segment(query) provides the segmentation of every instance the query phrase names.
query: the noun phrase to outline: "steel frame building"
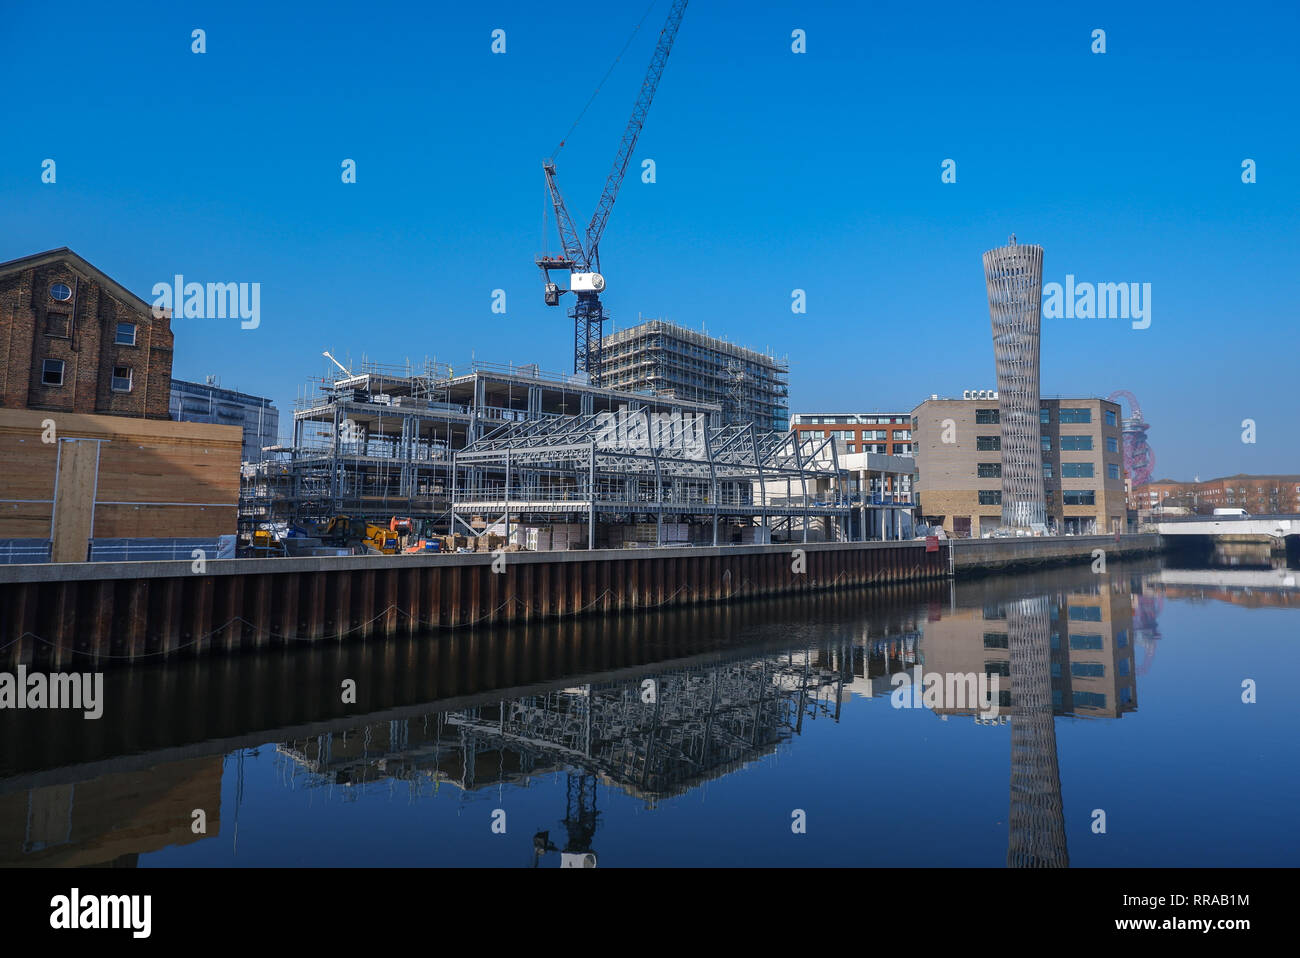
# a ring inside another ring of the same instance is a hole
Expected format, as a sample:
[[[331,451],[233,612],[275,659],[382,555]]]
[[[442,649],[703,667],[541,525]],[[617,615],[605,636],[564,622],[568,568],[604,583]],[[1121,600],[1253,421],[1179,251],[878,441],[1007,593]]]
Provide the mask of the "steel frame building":
[[[355,376],[336,371],[311,382],[295,404],[292,445],[272,448],[265,460],[245,467],[240,498],[240,531],[268,522],[302,523],[342,514],[362,516],[407,516],[447,522],[454,453],[502,424],[614,412],[621,408],[644,408],[656,414],[702,417],[716,424],[721,414],[717,404],[652,396],[591,386],[572,376],[543,372],[535,365],[502,365],[479,361],[459,373],[447,365],[428,362],[417,368],[363,363]]]
[[[503,522],[508,537],[511,523],[571,521],[587,523],[588,548],[596,548],[596,523],[644,520],[655,523],[655,545],[665,544],[664,520],[711,526],[710,543],[719,545],[719,524],[766,527],[775,541],[809,541],[809,523],[821,520],[821,532],[827,540],[842,541],[848,538],[850,504],[840,488],[840,471],[833,441],[795,432],[779,433],[757,429],[753,424],[717,426],[700,419],[656,416],[644,408],[615,416],[590,415],[551,420],[502,424],[455,455],[455,487],[452,493],[453,530],[475,532],[463,516],[479,516],[490,522]]]
[[[983,253],[995,356],[1001,436],[1002,481],[1002,523],[1005,527],[1046,529],[1046,505],[1039,434],[1040,416],[1039,370],[1043,247],[1035,245],[1019,246],[1013,233],[1007,245]]]

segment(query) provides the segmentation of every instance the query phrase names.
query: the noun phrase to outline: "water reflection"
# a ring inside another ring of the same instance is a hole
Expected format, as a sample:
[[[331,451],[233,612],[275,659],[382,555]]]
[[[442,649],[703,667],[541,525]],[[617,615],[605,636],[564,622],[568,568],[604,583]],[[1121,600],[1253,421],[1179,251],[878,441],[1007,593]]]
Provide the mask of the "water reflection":
[[[554,825],[533,832],[530,863],[593,868],[607,821],[603,811],[615,792],[649,810],[785,751],[815,748],[805,737],[812,722],[831,729],[831,762],[850,761],[858,740],[842,722],[845,708],[890,709],[891,675],[921,665],[927,672],[996,674],[1001,690],[990,718],[974,703],[932,709],[940,719],[1009,727],[1010,763],[998,776],[1009,788],[1007,867],[1069,866],[1056,718],[1116,720],[1138,708],[1138,679],[1151,667],[1164,601],[1189,588],[1236,603],[1261,593],[1294,599],[1296,584],[1225,581],[1245,570],[1177,570],[1152,567],[1097,576],[1083,570],[882,592],[861,592],[701,610],[687,616],[596,621],[446,638],[437,653],[417,646],[370,647],[370,662],[388,663],[362,679],[362,687],[406,689],[361,721],[341,715],[331,698],[301,694],[280,713],[228,690],[209,689],[204,700],[233,704],[233,714],[196,715],[191,696],[204,665],[192,663],[190,680],[154,671],[173,697],[161,702],[141,695],[138,713],[92,743],[49,715],[25,717],[46,725],[20,749],[12,727],[3,739],[8,777],[0,779],[0,865],[133,865],[149,852],[212,841],[225,830],[234,856],[241,808],[249,801],[275,801],[274,792],[245,793],[245,759],[252,745],[270,743],[280,793],[307,791],[326,801],[356,802],[380,788],[411,803],[500,799],[504,790],[541,787],[554,797]],[[286,677],[305,668],[327,685],[358,667],[352,651],[342,650],[339,670],[287,654],[256,687],[286,687]],[[234,776],[233,806],[220,816],[223,773]],[[195,807],[209,810],[206,837],[189,828]],[[142,712],[186,717],[160,731]],[[591,649],[596,642],[624,650],[617,662]],[[650,641],[656,627],[678,630],[667,644]],[[149,677],[136,673],[134,688],[150,687]],[[248,681],[247,664],[226,666]],[[909,730],[934,716],[909,716]],[[1203,584],[1187,576],[1220,576]]]

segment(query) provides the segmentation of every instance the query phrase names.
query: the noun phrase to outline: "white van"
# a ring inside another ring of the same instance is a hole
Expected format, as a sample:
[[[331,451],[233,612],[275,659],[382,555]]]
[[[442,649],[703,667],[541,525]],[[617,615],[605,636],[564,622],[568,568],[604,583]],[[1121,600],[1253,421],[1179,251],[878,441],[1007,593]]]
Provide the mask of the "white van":
[[[1212,511],[1214,516],[1239,517],[1248,517],[1248,513],[1245,509],[1239,508],[1216,508]]]

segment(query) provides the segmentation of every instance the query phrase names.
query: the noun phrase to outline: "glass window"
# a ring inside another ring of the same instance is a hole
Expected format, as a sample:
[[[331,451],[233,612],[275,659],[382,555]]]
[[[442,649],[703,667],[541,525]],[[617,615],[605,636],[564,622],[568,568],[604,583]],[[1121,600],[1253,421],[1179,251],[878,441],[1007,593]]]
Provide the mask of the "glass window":
[[[1006,661],[995,662],[995,661],[985,662],[984,668],[985,674],[1006,677],[1010,677],[1010,664]]]
[[[976,424],[996,424],[1000,422],[999,409],[976,409]]]
[[[1130,673],[1130,669],[1129,660],[1126,658],[1121,658],[1117,663],[1117,671],[1120,676],[1128,676]]]
[[[980,490],[978,494],[979,505],[1000,505],[1002,501],[1002,494],[1001,490]]]
[[[1102,709],[1106,707],[1106,697],[1103,693],[1074,691],[1073,694],[1073,701],[1075,706]]]
[[[987,632],[983,634],[984,649],[1007,649],[1009,646],[1009,638],[1007,633],[989,633]]]
[[[1045,406],[1040,407],[1040,424],[1050,424],[1050,408]]]
[[[1094,467],[1092,462],[1063,462],[1061,465],[1061,474],[1063,478],[1086,478],[1093,477],[1094,473]]]
[[[1061,675],[1061,663],[1054,661],[1051,664],[1051,676],[1058,679]]]
[[[1071,620],[1080,621],[1101,621],[1102,619],[1100,606],[1079,606],[1071,605],[1068,610],[1068,615]]]
[[[1002,474],[1002,468],[1001,463],[977,463],[977,474],[979,478],[1000,478]]]
[[[1105,676],[1104,664],[1100,663],[1074,662],[1071,665],[1071,674],[1076,677],[1093,678],[1099,678]]]
[[[1060,448],[1064,451],[1091,451],[1093,448],[1092,436],[1066,436],[1064,435],[1060,437]]]
[[[1081,651],[1095,651],[1103,649],[1103,637],[1099,634],[1070,634],[1069,639],[1070,649]]]
[[[1127,631],[1125,630],[1119,630],[1116,635],[1116,644],[1118,648],[1124,648],[1128,646]]]
[[[1087,408],[1079,408],[1061,407],[1059,411],[1059,422],[1063,424],[1068,423],[1091,423],[1091,410]]]
[[[116,334],[115,343],[119,345],[128,345],[132,346],[136,345],[136,324],[130,323],[118,323],[116,327]]]
[[[1062,705],[1062,690],[1058,689],[1054,689],[1052,692],[1053,706],[1059,709]]]
[[[1053,469],[1051,461],[1044,461],[1042,464],[1044,478],[1053,478]]]
[[[977,450],[982,451],[991,451],[1000,450],[1000,435],[998,436],[977,436]]]
[[[1127,704],[1131,702],[1132,696],[1132,689],[1128,687],[1124,687],[1120,689],[1120,698],[1122,703]]]
[[[56,283],[51,286],[49,291],[52,298],[58,301],[66,301],[70,299],[72,295],[72,291],[65,283]]]
[[[1051,436],[1043,435],[1040,437],[1041,441],[1041,448],[1043,452],[1050,452],[1052,448]]]
[[[1105,410],[1105,423],[1109,426],[1117,426],[1117,419],[1115,411],[1107,409],[1109,410]]]
[[[1107,476],[1109,479],[1116,480],[1120,479],[1120,466],[1116,463],[1107,464]]]
[[[1085,505],[1095,505],[1095,492],[1091,490],[1063,490],[1062,495],[1062,500],[1064,505],[1072,505],[1076,506]]]
[[[114,366],[111,384],[112,391],[127,392],[131,391],[132,385],[132,370],[127,366]]]
[[[53,386],[59,386],[63,385],[64,366],[64,361],[60,360],[50,360],[48,359],[43,361],[42,370],[42,385]]]
[[[1106,448],[1108,452],[1117,453],[1119,450],[1118,438],[1114,437],[1106,437]]]

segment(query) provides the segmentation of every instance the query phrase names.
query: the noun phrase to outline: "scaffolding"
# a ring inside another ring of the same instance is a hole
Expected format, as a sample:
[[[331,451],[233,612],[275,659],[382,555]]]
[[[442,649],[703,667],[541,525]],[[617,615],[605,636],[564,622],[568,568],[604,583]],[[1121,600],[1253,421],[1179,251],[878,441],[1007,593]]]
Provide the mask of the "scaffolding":
[[[805,431],[778,433],[747,424],[716,425],[699,418],[656,414],[645,409],[503,424],[456,453],[452,499],[452,531],[477,531],[465,517],[477,518],[511,537],[511,530],[531,522],[584,524],[587,548],[629,544],[618,536],[629,523],[640,534],[631,541],[647,544],[794,541],[843,541],[848,539],[850,504],[842,489],[834,441]]]
[[[753,422],[760,428],[781,432],[788,428],[788,361],[661,320],[650,320],[606,337],[602,345],[601,381],[610,388],[650,391],[659,397],[676,397],[716,403],[724,408],[726,422]]]

